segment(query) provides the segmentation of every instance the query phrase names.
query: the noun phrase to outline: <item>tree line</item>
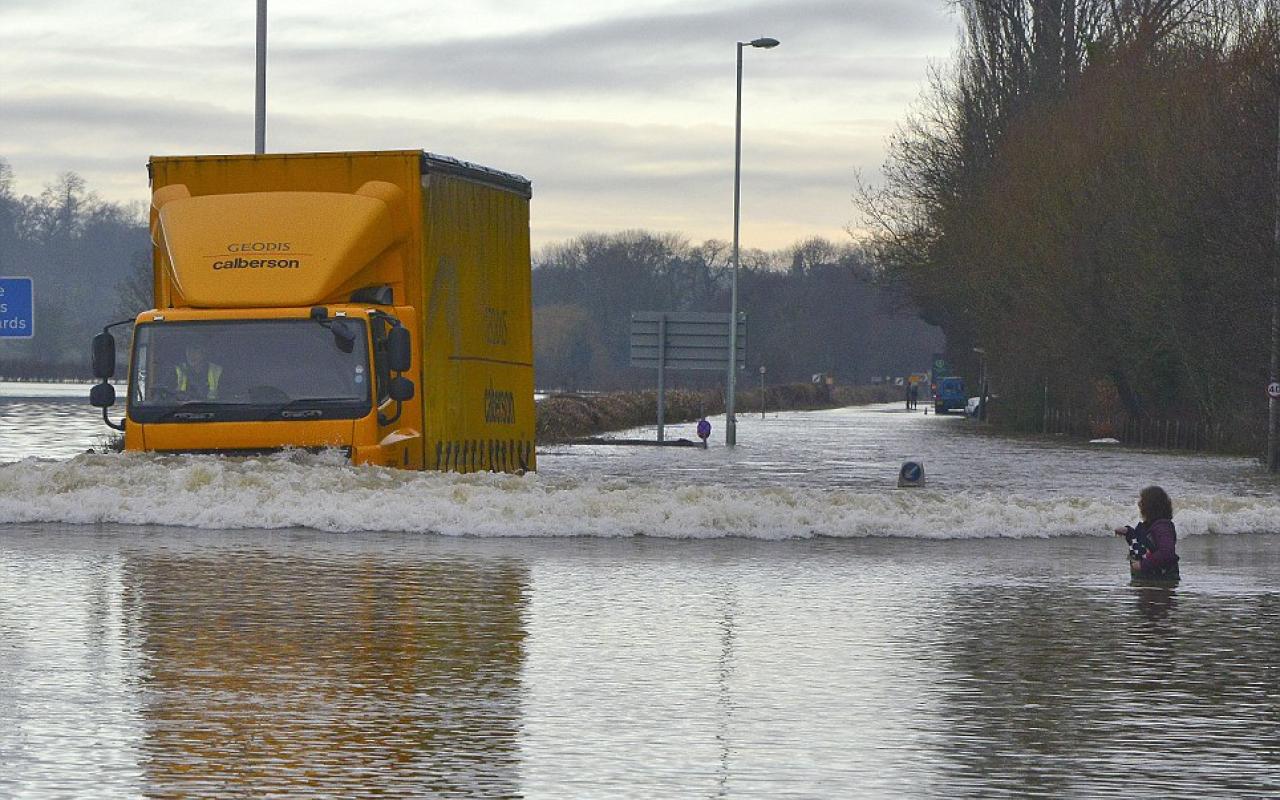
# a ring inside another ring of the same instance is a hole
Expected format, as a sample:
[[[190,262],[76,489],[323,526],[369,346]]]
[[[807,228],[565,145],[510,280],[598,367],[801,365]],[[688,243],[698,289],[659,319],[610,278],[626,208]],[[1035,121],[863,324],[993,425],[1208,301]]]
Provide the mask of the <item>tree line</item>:
[[[730,244],[713,239],[695,245],[679,234],[635,231],[585,235],[545,248],[535,255],[533,272],[535,369],[539,386],[549,389],[584,389],[653,388],[656,371],[630,367],[630,318],[633,311],[695,311],[728,313],[732,262]],[[754,387],[760,366],[765,366],[769,384],[807,382],[817,373],[831,374],[839,383],[865,383],[877,376],[899,376],[928,369],[931,356],[943,347],[940,331],[920,320],[900,288],[882,285],[866,251],[852,244],[813,238],[776,251],[752,249],[741,252],[738,280],[740,310],[747,315],[747,369],[741,380]],[[723,385],[724,372],[674,372],[669,382],[690,387]]]
[[[950,356],[976,375],[980,348],[998,400],[992,415],[1006,425],[1036,429],[1050,407],[1234,428],[1249,448],[1264,438],[1275,257],[1279,2],[1232,0],[960,0],[963,40],[952,62],[935,70],[921,104],[892,139],[882,186],[859,185],[856,198],[873,232],[868,244],[887,279],[904,288],[927,320],[945,330]]]
[[[0,159],[0,275],[33,277],[37,333],[33,339],[0,339],[0,377],[88,377],[89,340],[107,322],[131,317],[151,305],[149,242],[144,208],[104,202],[74,173],[64,174],[37,196],[16,196],[10,167]],[[729,311],[730,249],[726,242],[708,241],[695,245],[680,235],[632,231],[614,234],[590,234],[546,247],[535,254],[533,275],[536,378],[541,388],[597,391],[654,386],[654,373],[629,367],[629,324],[632,311]],[[769,383],[808,381],[813,373],[833,373],[842,383],[864,382],[874,375],[900,375],[924,369],[943,342],[937,329],[923,323],[907,305],[903,290],[879,285],[865,249],[815,238],[778,251],[744,250],[739,278],[740,307],[748,316],[748,382],[754,386],[759,365],[767,366]],[[671,373],[670,384],[699,387],[723,385],[723,373]]]
[[[88,188],[84,179],[73,173],[65,173],[36,196],[18,196],[13,189],[14,176],[9,164],[0,158],[0,275],[32,278],[35,327],[32,339],[0,338],[0,377],[55,378],[88,377],[89,340],[103,325],[142,310],[131,306],[127,314],[122,293],[128,292],[134,275],[144,266],[149,272],[148,235],[143,208],[104,201]]]

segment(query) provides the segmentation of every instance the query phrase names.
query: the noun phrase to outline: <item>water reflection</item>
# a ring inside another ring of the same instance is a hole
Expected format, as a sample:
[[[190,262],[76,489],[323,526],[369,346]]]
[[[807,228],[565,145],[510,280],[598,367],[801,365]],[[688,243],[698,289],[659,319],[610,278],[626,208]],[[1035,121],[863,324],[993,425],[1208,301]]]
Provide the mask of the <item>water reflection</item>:
[[[1170,587],[1152,586],[1137,586],[1135,593],[1137,610],[1148,621],[1153,622],[1165,619],[1176,608],[1177,600],[1176,590]]]
[[[1280,622],[1275,596],[1181,596],[1177,589],[1146,587],[1101,592],[1012,586],[975,589],[954,598],[954,610],[946,615],[939,655],[946,670],[940,686],[939,750],[945,781],[959,798],[1003,795],[1098,796],[1130,786],[1144,796],[1201,797],[1207,784],[1267,797],[1280,773],[1280,716],[1275,705],[1280,644],[1273,634]]]
[[[483,561],[399,563],[373,558],[331,561],[256,553],[184,557],[150,553],[126,556],[123,576],[128,623],[142,653],[143,739],[140,748],[148,796],[396,795],[421,792],[441,796],[510,796],[518,793],[516,739],[520,726],[520,674],[523,656],[526,571],[516,564]]]
[[[735,640],[735,617],[737,613],[737,588],[731,583],[725,583],[718,588],[716,601],[721,605],[719,625],[719,649],[716,672],[716,700],[719,712],[715,737],[719,747],[718,767],[716,777],[717,797],[730,797],[729,784],[732,772],[731,757],[733,746],[734,701],[731,688],[736,667]]]

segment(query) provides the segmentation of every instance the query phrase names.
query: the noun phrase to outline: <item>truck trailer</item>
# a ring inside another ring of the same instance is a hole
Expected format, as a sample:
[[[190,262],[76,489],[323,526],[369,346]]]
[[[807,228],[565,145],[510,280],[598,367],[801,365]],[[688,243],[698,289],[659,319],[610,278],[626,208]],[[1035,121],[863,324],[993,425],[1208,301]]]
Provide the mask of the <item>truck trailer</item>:
[[[338,448],[354,463],[420,469],[517,472],[535,469],[532,327],[529,222],[530,181],[519,176],[416,150],[400,151],[175,157],[149,159],[154,308],[104,329],[94,340],[92,401],[109,425],[123,432],[126,451],[247,455],[292,448]],[[112,422],[116,345],[110,328],[133,322],[124,420]]]

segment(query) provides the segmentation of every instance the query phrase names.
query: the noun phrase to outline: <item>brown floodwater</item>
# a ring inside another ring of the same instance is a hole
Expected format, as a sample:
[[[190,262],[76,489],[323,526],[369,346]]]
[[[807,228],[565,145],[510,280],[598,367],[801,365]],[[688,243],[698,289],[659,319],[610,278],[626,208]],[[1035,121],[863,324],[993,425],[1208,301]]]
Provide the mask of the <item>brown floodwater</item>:
[[[214,532],[152,527],[37,525],[0,528],[0,797],[428,796],[489,797],[920,797],[1275,796],[1280,786],[1280,601],[1273,536],[1202,536],[1188,541],[1183,558],[1195,564],[1177,589],[1130,587],[1114,542],[1101,539],[682,541],[651,539],[504,540],[291,531]]]
[[[433,475],[351,467],[335,454],[226,459],[203,456],[82,455],[106,431],[77,388],[0,385],[0,798],[455,797],[480,798],[729,798],[1280,797],[1280,501],[1276,483],[1251,460],[983,436],[963,419],[906,414],[891,406],[740,418],[738,449],[559,447],[540,451],[538,475]],[[1134,521],[1136,490],[1157,481],[1173,493],[1184,579],[1175,587],[1133,587],[1113,525]],[[925,488],[895,490],[898,465],[911,456],[926,463]]]

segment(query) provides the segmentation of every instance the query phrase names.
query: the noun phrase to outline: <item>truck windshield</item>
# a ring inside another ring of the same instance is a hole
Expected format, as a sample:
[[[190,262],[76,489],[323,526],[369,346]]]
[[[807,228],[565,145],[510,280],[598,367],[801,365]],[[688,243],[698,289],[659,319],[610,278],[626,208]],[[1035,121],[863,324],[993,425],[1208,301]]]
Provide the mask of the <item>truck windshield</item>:
[[[347,331],[356,337],[349,350],[331,330],[311,319],[147,323],[139,326],[135,333],[129,392],[129,416],[140,422],[357,418],[369,413],[371,400],[366,323],[347,317]]]

